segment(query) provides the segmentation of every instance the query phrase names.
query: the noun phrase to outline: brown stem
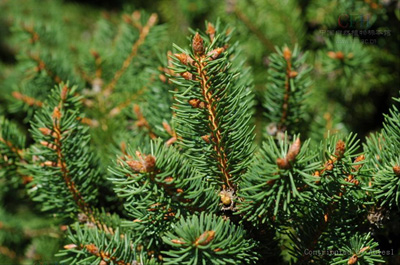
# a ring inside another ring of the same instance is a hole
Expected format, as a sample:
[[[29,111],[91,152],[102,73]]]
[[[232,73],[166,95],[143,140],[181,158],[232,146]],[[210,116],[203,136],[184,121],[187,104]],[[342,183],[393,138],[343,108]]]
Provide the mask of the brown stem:
[[[38,71],[42,71],[42,70],[46,71],[47,74],[58,84],[62,82],[62,79],[58,76],[51,70],[49,68],[43,60],[37,55],[30,55],[30,58],[35,61],[38,65],[36,69]]]
[[[43,102],[42,102],[38,100],[28,96],[16,91],[14,91],[13,93],[12,91],[12,96],[15,98],[24,102],[30,106],[34,106],[41,107],[43,106]]]
[[[91,222],[95,224],[101,229],[112,234],[112,230],[111,230],[95,218],[95,214],[92,209],[84,199],[73,180],[71,178],[69,171],[67,167],[66,160],[63,153],[62,138],[63,133],[60,126],[62,117],[62,111],[67,96],[68,88],[67,86],[64,86],[61,93],[61,100],[58,106],[54,109],[52,117],[53,119],[53,125],[52,134],[54,138],[54,149],[57,155],[57,162],[55,163],[60,169],[62,177],[76,204],[81,212],[87,216]]]
[[[228,169],[228,159],[225,152],[222,141],[222,137],[220,129],[216,115],[216,100],[213,96],[210,90],[210,85],[209,78],[205,69],[207,62],[206,63],[207,57],[204,55],[197,55],[196,60],[197,72],[200,79],[201,88],[201,92],[205,101],[208,112],[209,125],[211,133],[212,138],[214,143],[214,151],[216,152],[218,161],[218,167],[222,173],[226,185],[232,188],[231,179],[231,175]]]
[[[147,22],[147,23],[140,31],[139,37],[138,39],[133,45],[130,53],[123,63],[121,68],[116,72],[113,78],[109,84],[105,87],[104,94],[108,95],[112,92],[116,85],[119,80],[130,65],[133,59],[137,54],[139,48],[144,42],[152,27],[156,24],[157,20],[157,16],[156,14],[152,14]]]
[[[113,255],[115,253],[105,252],[99,249],[96,245],[92,244],[87,244],[85,245],[81,245],[80,247],[81,249],[85,249],[91,254],[101,258],[102,260],[107,262],[111,260],[114,264],[123,265],[131,265],[131,263],[125,261]],[[102,263],[100,262],[100,264],[104,264]],[[109,263],[104,263],[107,264]]]
[[[284,125],[287,119],[289,107],[290,89],[291,91],[290,82],[292,70],[291,59],[291,51],[287,48],[285,48],[283,52],[284,53],[284,57],[286,61],[287,65],[286,70],[285,85],[285,89],[283,101],[282,110],[282,114],[279,126],[278,125],[280,131],[283,131],[285,126]]]
[[[246,15],[236,6],[235,5],[234,11],[237,17],[245,24],[247,28],[255,34],[255,35],[265,47],[267,47],[268,50],[273,51],[274,49],[274,45],[267,39],[262,31],[254,25]]]

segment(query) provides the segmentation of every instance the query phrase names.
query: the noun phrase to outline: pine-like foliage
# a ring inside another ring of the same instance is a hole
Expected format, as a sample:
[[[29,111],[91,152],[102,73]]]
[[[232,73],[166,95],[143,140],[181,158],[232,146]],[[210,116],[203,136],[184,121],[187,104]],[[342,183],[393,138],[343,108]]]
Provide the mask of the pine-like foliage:
[[[336,9],[326,1],[241,1],[161,0],[145,8],[160,11],[161,23],[157,14],[124,7],[130,13],[107,12],[96,22],[89,15],[80,21],[80,12],[86,8],[56,1],[48,2],[49,15],[38,21],[42,14],[36,0],[25,0],[27,8],[5,1],[0,4],[0,19],[14,25],[7,38],[0,41],[17,55],[13,66],[0,65],[1,94],[0,101],[0,263],[25,264],[35,262],[70,264],[130,265],[159,264],[381,264],[394,261],[396,257],[384,257],[380,251],[391,248],[389,237],[396,237],[400,195],[400,116],[398,99],[384,118],[383,129],[366,138],[350,132],[362,123],[361,113],[374,113],[377,109],[366,96],[380,84],[387,86],[395,83],[396,78],[389,66],[397,55],[389,48],[366,47],[356,36],[324,35],[335,20],[320,17],[321,11],[341,12],[345,6],[371,12],[371,24],[381,15],[391,17],[390,4],[373,5],[372,1],[333,1],[344,5]],[[197,23],[205,18],[212,18],[204,28]],[[399,254],[393,238],[392,254]],[[357,112],[356,118],[351,117],[349,110]],[[190,24],[201,28],[186,30]],[[372,66],[375,61],[382,69]]]

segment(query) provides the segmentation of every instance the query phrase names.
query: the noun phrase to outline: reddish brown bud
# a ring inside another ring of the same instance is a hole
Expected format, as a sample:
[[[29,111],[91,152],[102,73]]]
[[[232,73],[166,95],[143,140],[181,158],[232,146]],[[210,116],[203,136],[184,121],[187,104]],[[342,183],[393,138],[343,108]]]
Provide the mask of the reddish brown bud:
[[[209,22],[207,26],[207,30],[206,33],[210,36],[211,42],[214,39],[215,35],[215,27]]]
[[[96,254],[95,255],[99,253],[99,251],[97,247],[93,244],[89,244],[85,246],[86,250],[90,253],[92,254]]]
[[[187,71],[188,72],[181,73],[181,76],[187,80],[194,80],[194,75]]]
[[[222,248],[217,248],[212,251],[217,252],[223,251],[222,250]]]
[[[51,130],[45,127],[41,127],[43,128],[39,128],[39,131],[44,135],[49,135],[53,132]]]
[[[226,50],[223,48],[217,48],[207,53],[207,57],[208,56],[213,60],[219,57],[220,54]]]
[[[52,117],[55,119],[56,119],[60,120],[61,118],[61,113],[58,107],[55,107],[53,113]]]
[[[371,247],[367,246],[363,248],[358,252],[361,253],[365,251],[368,251],[370,248]]]
[[[338,160],[340,160],[342,158],[345,152],[346,148],[345,144],[342,140],[338,140],[337,144],[336,142],[335,155]]]
[[[184,239],[172,239],[171,242],[175,244],[182,244],[182,245],[187,243],[182,240]]]
[[[201,137],[206,143],[210,143],[210,136],[209,135],[205,135]]]
[[[337,52],[336,53],[336,59],[341,60],[345,59],[344,58],[344,56],[343,52],[339,51]]]
[[[283,56],[286,61],[289,61],[291,58],[292,54],[289,48],[287,47],[286,46],[283,50]]]
[[[189,104],[194,108],[203,108],[205,107],[205,103],[202,101],[198,99],[191,99],[190,101],[189,99]]]
[[[356,254],[352,254],[354,255],[349,259],[347,263],[348,265],[352,265],[357,263],[358,257]]]
[[[174,56],[178,58],[180,62],[186,65],[189,65],[193,63],[194,61],[190,56],[184,53],[179,53],[181,54],[174,54]]]
[[[354,161],[354,163],[359,163],[365,160],[365,156],[363,155],[361,155],[357,157]],[[356,164],[358,165],[354,165],[353,167],[355,171],[357,171],[364,165],[362,164]]]
[[[328,57],[329,57],[333,59],[336,59],[336,53],[332,51],[330,51],[327,53]]]
[[[277,166],[281,169],[289,169],[291,167],[289,161],[288,162],[287,158],[278,158],[276,161]]]
[[[208,244],[214,239],[215,235],[215,231],[205,231],[195,242],[196,247],[198,245],[204,246]]]
[[[67,244],[69,245],[64,245],[64,249],[68,249],[67,250],[76,248],[78,246],[74,244]]]
[[[131,169],[136,172],[141,172],[143,169],[144,168],[142,163],[138,161],[134,161],[130,160],[131,161],[126,161],[126,162]]]
[[[68,92],[68,87],[66,85],[62,88],[61,95],[61,100],[63,101],[67,98]]]
[[[173,181],[174,179],[171,177],[167,177],[163,180],[168,183]]]
[[[299,153],[300,152],[301,144],[300,138],[297,138],[293,144],[290,147],[288,151],[287,156],[286,156],[289,162],[293,162],[296,158],[296,157]]]
[[[154,169],[156,164],[156,160],[154,156],[150,155],[149,155],[145,157],[144,162],[144,167],[147,173],[148,172],[152,172]]]
[[[199,55],[203,55],[205,49],[204,46],[204,42],[202,38],[199,33],[196,33],[192,41],[192,47],[194,52]]]
[[[394,166],[393,167],[393,172],[394,172],[396,176],[400,176],[400,166],[396,165]]]

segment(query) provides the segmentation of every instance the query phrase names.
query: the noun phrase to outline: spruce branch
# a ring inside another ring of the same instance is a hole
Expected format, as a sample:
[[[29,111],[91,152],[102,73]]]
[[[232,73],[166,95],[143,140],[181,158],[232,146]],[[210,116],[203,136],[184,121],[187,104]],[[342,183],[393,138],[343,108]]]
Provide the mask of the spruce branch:
[[[293,51],[285,46],[282,51],[276,47],[277,53],[271,54],[269,58],[270,64],[268,83],[263,104],[267,111],[266,115],[270,123],[268,133],[279,138],[283,136],[284,132],[288,130],[289,136],[301,132],[299,131],[307,132],[307,128],[301,126],[304,120],[304,112],[305,114],[304,104],[305,96],[310,85],[310,80],[307,73],[312,69],[305,64],[306,55],[301,55],[296,45]]]
[[[244,81],[247,75],[244,70],[241,74],[235,62],[234,66],[229,56],[234,54],[235,45],[229,46],[230,34],[225,30],[220,30],[219,23],[214,28],[214,32],[205,38],[197,32],[192,39],[191,52],[175,47],[181,53],[176,53],[172,56],[173,62],[171,81],[178,86],[178,90],[173,92],[175,101],[174,107],[177,134],[182,138],[182,144],[188,152],[188,157],[195,159],[197,164],[201,167],[200,171],[212,176],[218,176],[217,183],[221,183],[223,188],[219,191],[236,190],[234,181],[239,179],[241,174],[245,171],[250,159],[249,155],[252,151],[253,129],[250,125],[250,115],[252,104],[252,97],[249,92],[249,84]]]
[[[164,260],[166,264],[227,264],[254,263],[258,258],[251,250],[255,245],[253,241],[246,238],[242,227],[234,225],[228,220],[224,220],[220,217],[202,212],[199,216],[194,216],[184,219],[182,218],[172,231],[167,232],[163,238],[164,242],[172,247],[170,250],[162,252],[165,254]]]
[[[104,94],[108,95],[112,92],[116,85],[118,81],[130,65],[135,56],[136,56],[140,46],[145,42],[146,38],[150,31],[152,27],[156,24],[157,20],[157,16],[156,14],[152,14],[149,18],[145,26],[141,27],[139,37],[133,45],[130,53],[126,59],[124,61],[121,67],[118,71],[115,72],[114,76],[111,81],[104,89]]]
[[[268,50],[272,51],[274,50],[274,46],[272,43],[258,27],[252,23],[248,16],[239,8],[237,4],[234,3],[234,12],[238,19],[242,21],[245,26],[251,31]]]
[[[36,163],[26,166],[28,170],[34,177],[32,189],[36,195],[39,189],[42,193],[40,196],[33,195],[34,199],[43,203],[44,209],[49,210],[51,209],[59,211],[60,215],[65,216],[72,212],[80,212],[86,215],[96,223],[93,211],[89,203],[95,199],[95,187],[97,178],[93,165],[92,157],[87,153],[87,149],[84,146],[89,140],[88,136],[81,137],[88,131],[80,124],[77,118],[77,107],[79,102],[79,98],[74,97],[75,88],[71,89],[66,85],[60,85],[58,89],[53,90],[48,104],[35,117],[35,123],[33,123],[33,136],[38,145],[32,148],[41,154],[37,159]],[[46,196],[54,197],[54,192],[61,194],[66,198],[59,197],[57,200],[47,200]],[[94,185],[88,186],[88,181]],[[71,202],[65,199],[71,197]],[[76,153],[79,148],[81,150]]]
[[[39,108],[43,106],[43,102],[34,98],[23,94],[23,93],[17,91],[13,91],[15,92],[12,92],[12,96],[16,99],[21,101],[25,103],[29,106],[34,106],[39,107]]]

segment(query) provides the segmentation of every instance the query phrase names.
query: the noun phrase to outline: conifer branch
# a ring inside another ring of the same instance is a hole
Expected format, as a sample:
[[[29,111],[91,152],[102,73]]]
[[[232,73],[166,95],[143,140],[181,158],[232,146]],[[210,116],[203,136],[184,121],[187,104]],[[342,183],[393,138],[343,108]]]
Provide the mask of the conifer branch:
[[[12,95],[15,99],[23,101],[25,103],[30,106],[34,106],[41,107],[43,106],[43,102],[41,102],[41,101],[23,94],[21,92],[15,91],[11,93],[13,94]]]
[[[33,60],[37,63],[37,65],[35,69],[36,72],[39,72],[44,70],[57,84],[59,84],[63,82],[63,80],[51,70],[45,62],[41,59],[39,55],[32,55],[31,53],[30,58]]]
[[[135,104],[133,108],[135,113],[137,117],[136,125],[139,127],[143,127],[147,129],[150,137],[152,139],[156,139],[157,137],[152,130],[152,129],[149,124],[145,117],[143,115],[140,109],[139,105]]]
[[[213,143],[214,149],[217,155],[218,163],[219,168],[223,175],[225,184],[230,188],[234,187],[231,181],[231,175],[228,169],[228,161],[220,129],[221,127],[217,118],[216,109],[218,100],[212,94],[210,87],[209,77],[206,70],[207,66],[208,56],[204,54],[204,49],[203,40],[197,32],[195,36],[194,35],[192,46],[195,53],[195,60],[194,64],[196,67],[197,71],[200,81],[201,91],[205,105],[208,111],[208,115],[211,137]]]
[[[138,40],[133,44],[132,48],[130,53],[123,63],[120,69],[115,73],[113,78],[109,84],[105,87],[104,92],[107,96],[108,95],[112,92],[116,85],[119,80],[130,65],[134,57],[136,56],[140,46],[145,42],[146,38],[149,33],[151,29],[156,23],[158,18],[156,14],[152,14],[148,20],[147,23],[140,31]]]
[[[283,50],[283,56],[286,62],[286,72],[285,89],[283,102],[282,111],[282,115],[279,126],[278,130],[282,131],[284,130],[283,126],[285,123],[287,118],[289,105],[289,100],[291,88],[290,87],[290,79],[296,76],[298,72],[292,72],[291,57],[292,57],[291,52],[287,46]]]
[[[235,4],[234,8],[234,12],[235,14],[251,32],[255,33],[254,34],[259,40],[268,50],[272,51],[274,50],[274,46],[270,40],[266,38],[264,34],[257,26],[253,24],[246,14],[244,14],[242,10]]]

